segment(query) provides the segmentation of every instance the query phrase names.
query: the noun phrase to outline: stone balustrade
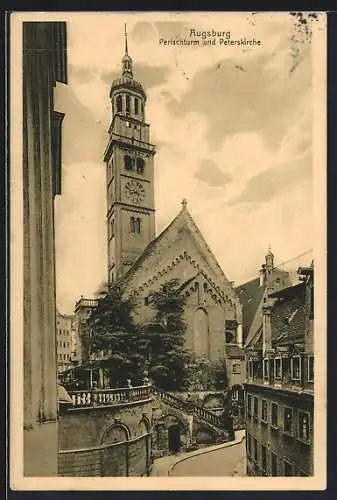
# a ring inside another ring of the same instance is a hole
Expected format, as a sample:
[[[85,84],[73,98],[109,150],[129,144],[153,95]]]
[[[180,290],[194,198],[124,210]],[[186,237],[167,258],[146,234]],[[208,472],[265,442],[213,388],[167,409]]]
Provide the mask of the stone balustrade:
[[[224,423],[222,418],[210,411],[204,408],[202,408],[189,401],[184,401],[176,397],[171,394],[161,390],[155,387],[153,390],[155,394],[168,404],[188,414],[192,414],[197,417],[219,429],[224,429]]]
[[[133,402],[138,402],[148,400],[151,398],[150,385],[144,385],[142,386],[130,387],[113,389],[97,390],[88,390],[70,391],[68,392],[73,402],[73,407],[78,408],[102,406],[111,406],[127,404]]]

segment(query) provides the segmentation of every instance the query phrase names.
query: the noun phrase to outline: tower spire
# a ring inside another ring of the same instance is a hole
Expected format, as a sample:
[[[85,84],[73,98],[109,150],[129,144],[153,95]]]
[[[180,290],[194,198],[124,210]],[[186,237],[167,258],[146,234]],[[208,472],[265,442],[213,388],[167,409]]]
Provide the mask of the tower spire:
[[[125,55],[129,56],[128,55],[128,47],[127,32],[126,23],[124,24],[125,30]]]
[[[130,78],[128,79],[133,79],[132,64],[132,58],[129,56],[128,51],[128,44],[127,33],[126,22],[124,25],[125,46],[125,54],[122,59],[123,69],[123,77]]]

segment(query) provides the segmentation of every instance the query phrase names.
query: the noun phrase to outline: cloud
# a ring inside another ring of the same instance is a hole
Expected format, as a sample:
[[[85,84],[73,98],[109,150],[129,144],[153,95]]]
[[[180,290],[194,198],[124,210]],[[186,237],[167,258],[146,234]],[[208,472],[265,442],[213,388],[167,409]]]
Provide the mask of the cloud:
[[[107,144],[107,124],[101,118],[96,118],[90,108],[90,101],[86,107],[79,99],[77,94],[71,86],[62,86],[57,87],[55,94],[55,109],[65,113],[65,115],[62,126],[62,161],[67,164],[75,162],[95,162],[103,160],[103,154]]]
[[[312,175],[312,167],[310,159],[311,158],[305,157],[304,158],[295,162],[294,161],[290,161],[281,165],[275,166],[252,177],[248,182],[243,192],[229,204],[243,203],[242,202],[264,203],[269,201],[287,191],[293,186],[304,180],[310,179]]]
[[[232,181],[232,176],[227,173],[222,171],[213,161],[208,159],[203,159],[200,163],[198,170],[194,173],[194,177],[199,180],[205,183],[211,187],[220,187],[226,185]]]
[[[307,92],[311,85],[311,58],[309,52],[307,56],[292,74],[285,71],[275,76],[275,66],[272,71],[270,67],[270,56],[265,55],[248,60],[241,64],[245,71],[237,69],[237,59],[225,59],[209,68],[200,70],[193,78],[187,91],[179,101],[173,100],[167,102],[169,110],[177,117],[181,117],[190,109],[207,116],[209,123],[207,137],[211,146],[217,148],[221,143],[226,135],[259,130],[266,140],[273,147],[277,147],[282,136],[286,133],[289,119],[303,94]],[[290,68],[291,60],[287,62]]]

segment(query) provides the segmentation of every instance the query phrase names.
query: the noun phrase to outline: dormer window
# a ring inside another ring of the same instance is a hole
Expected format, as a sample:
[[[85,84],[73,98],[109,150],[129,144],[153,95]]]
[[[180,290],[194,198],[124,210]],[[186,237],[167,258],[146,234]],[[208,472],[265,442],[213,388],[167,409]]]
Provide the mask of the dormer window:
[[[291,360],[291,376],[292,380],[300,381],[299,380],[301,379],[301,360],[300,356],[293,356]]]
[[[269,359],[267,358],[265,358],[263,362],[263,379],[266,381],[270,380],[269,379]]]
[[[282,358],[275,358],[274,363],[274,376],[275,380],[281,380],[282,378]]]

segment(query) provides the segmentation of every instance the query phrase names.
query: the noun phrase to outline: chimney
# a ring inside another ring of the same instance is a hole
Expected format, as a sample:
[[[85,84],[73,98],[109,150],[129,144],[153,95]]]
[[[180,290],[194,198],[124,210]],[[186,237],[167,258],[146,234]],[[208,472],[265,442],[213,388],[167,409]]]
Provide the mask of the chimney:
[[[269,351],[272,347],[272,336],[271,319],[272,303],[268,297],[265,297],[265,302],[263,306],[263,353],[264,355],[266,351]]]

